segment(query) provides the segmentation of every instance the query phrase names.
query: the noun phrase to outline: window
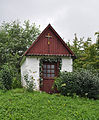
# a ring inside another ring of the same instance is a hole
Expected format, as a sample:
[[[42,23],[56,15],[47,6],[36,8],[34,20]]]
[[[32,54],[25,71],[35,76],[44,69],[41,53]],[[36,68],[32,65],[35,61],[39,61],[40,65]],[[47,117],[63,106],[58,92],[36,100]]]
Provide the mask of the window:
[[[47,64],[47,63],[43,65],[43,77],[46,78],[54,78],[55,76],[55,64],[49,64],[51,63]]]

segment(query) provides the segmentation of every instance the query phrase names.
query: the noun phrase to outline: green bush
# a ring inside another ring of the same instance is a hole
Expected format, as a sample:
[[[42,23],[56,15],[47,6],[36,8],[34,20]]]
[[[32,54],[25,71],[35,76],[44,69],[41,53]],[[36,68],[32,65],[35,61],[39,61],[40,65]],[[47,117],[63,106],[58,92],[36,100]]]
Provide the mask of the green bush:
[[[12,69],[8,64],[4,64],[6,65],[3,65],[1,70],[0,73],[0,85],[1,89],[7,89],[8,90],[12,88],[12,74],[11,70],[12,72],[11,68]]]
[[[1,67],[0,74],[0,89],[4,89],[8,90],[12,88],[12,89],[17,88],[21,88],[22,87],[21,84],[21,77],[17,70],[14,66],[7,63],[5,64]]]
[[[80,69],[78,70],[77,70],[73,72],[64,72],[60,73],[60,77],[56,78],[55,83],[55,85],[60,93],[64,95],[68,95],[72,96],[75,92],[76,94],[77,95],[78,95],[82,97],[94,98],[95,99],[99,98],[99,79],[98,75],[97,75],[93,73],[90,70]]]
[[[20,77],[21,79],[20,75],[15,75],[17,76],[13,77],[12,82],[12,87],[13,89],[18,88],[22,88],[21,81]]]
[[[2,82],[1,73],[0,76],[0,89],[3,89],[4,91],[5,88]]]
[[[35,85],[33,76],[29,76],[27,73],[25,76],[24,74],[24,79],[26,83],[26,90],[29,92],[33,92],[35,88]]]

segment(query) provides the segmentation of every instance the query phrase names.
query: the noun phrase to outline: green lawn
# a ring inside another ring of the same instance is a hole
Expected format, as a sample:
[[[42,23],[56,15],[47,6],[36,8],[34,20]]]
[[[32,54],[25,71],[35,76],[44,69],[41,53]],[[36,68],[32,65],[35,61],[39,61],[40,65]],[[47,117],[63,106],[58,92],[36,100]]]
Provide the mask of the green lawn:
[[[31,93],[27,92],[23,89],[14,89],[16,90],[11,90],[7,92],[3,93],[4,92],[0,91],[0,120],[38,120],[99,120],[99,100],[91,100],[83,98],[77,98],[65,97],[60,95],[54,94],[52,95],[44,93],[36,92]]]

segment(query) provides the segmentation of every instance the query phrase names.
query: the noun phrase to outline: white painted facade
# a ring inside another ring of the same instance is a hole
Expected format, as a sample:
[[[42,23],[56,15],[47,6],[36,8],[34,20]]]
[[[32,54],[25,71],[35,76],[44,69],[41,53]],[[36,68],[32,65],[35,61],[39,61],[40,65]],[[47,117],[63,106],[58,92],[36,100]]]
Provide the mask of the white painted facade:
[[[35,90],[39,90],[39,60],[40,62],[39,58],[33,57],[27,57],[23,64],[21,66],[21,81],[23,86],[25,87],[26,86],[26,82],[24,78],[24,76],[28,74],[28,78],[29,80],[33,80],[35,85]]]
[[[62,64],[61,71],[73,72],[71,71],[73,70],[72,63],[72,58],[70,57],[63,57],[62,60]]]
[[[39,88],[40,84],[39,77],[40,74],[39,71],[39,67],[40,59],[43,57],[39,57],[34,56],[30,57],[26,57],[25,61],[22,63],[21,68],[21,78],[22,86],[24,86],[25,88],[26,84],[24,77],[27,73],[28,74],[28,78],[30,81],[32,77],[33,78],[35,86],[35,90],[40,90],[40,86]],[[72,58],[70,57],[62,57],[62,64],[61,71],[73,72],[72,71]]]

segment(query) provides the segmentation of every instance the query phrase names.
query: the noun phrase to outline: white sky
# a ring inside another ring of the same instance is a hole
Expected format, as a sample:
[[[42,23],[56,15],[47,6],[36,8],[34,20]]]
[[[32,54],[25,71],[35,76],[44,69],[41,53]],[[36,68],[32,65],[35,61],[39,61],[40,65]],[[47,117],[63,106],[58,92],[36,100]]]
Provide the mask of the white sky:
[[[77,33],[78,38],[84,36],[85,38],[90,37],[92,38],[93,42],[95,42],[95,38],[94,33],[98,31],[99,31],[99,0],[0,0],[0,25],[3,21],[8,22],[18,19],[23,23],[24,20],[30,20],[31,24],[35,22],[37,26],[40,25],[41,27],[40,26],[41,31],[50,23],[62,38],[64,38],[65,41],[69,41],[68,40],[72,41],[74,37],[74,33]]]

